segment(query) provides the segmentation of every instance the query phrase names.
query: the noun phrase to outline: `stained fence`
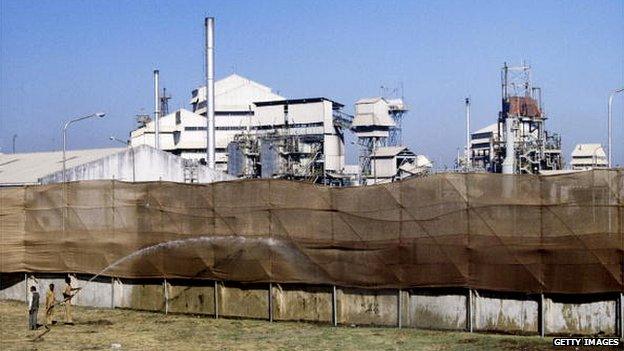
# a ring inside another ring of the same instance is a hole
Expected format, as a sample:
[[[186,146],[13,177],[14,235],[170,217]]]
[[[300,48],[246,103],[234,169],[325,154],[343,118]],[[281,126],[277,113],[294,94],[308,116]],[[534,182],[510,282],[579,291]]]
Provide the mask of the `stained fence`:
[[[333,188],[283,180],[241,180],[200,185],[161,182],[129,183],[114,181],[93,181],[0,189],[1,272],[80,273],[125,278],[201,279],[245,283],[292,283],[333,285],[371,289],[451,287],[530,293],[603,293],[623,291],[624,239],[624,171],[601,170],[552,176],[481,174],[440,174],[381,185],[350,188]]]

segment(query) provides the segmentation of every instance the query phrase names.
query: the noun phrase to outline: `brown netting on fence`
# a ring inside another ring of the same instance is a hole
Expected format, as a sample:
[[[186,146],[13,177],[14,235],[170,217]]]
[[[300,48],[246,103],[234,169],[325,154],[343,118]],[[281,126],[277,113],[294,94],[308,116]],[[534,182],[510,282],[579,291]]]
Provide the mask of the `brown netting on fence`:
[[[489,174],[441,174],[382,185],[351,188],[332,188],[282,180],[247,180],[198,185],[159,182],[147,183],[126,183],[114,181],[94,181],[0,189],[1,272],[70,272],[96,274],[108,267],[104,275],[128,278],[188,278],[236,281],[323,284],[372,288],[460,287],[519,292],[590,293],[623,291],[624,239],[624,171],[604,170],[553,176],[524,176]],[[130,257],[110,267],[115,262],[134,253]]]

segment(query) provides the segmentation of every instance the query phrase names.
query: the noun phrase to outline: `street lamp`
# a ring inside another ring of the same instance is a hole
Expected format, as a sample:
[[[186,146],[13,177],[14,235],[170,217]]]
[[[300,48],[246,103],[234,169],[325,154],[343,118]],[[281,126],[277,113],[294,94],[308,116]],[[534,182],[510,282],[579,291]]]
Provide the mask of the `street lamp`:
[[[624,88],[614,90],[609,96],[608,103],[608,153],[609,151],[608,158],[608,165],[610,169],[612,166],[612,101],[614,96],[618,93],[624,92]]]
[[[125,145],[128,146],[130,145],[130,143],[129,141],[125,141],[116,137],[110,135],[109,140],[117,142]]]
[[[67,129],[72,123],[91,118],[95,117],[102,118],[105,116],[105,113],[101,112],[96,113],[81,117],[71,120],[65,123],[62,129],[63,151],[62,156],[63,174],[62,178],[64,184],[66,181],[66,152],[67,132],[66,134]]]
[[[131,145],[130,141],[125,141],[121,139],[117,138],[113,136],[109,136],[109,140],[117,142],[125,145],[130,149],[132,161],[132,181],[134,182],[136,181],[135,172],[135,164],[134,149]]]

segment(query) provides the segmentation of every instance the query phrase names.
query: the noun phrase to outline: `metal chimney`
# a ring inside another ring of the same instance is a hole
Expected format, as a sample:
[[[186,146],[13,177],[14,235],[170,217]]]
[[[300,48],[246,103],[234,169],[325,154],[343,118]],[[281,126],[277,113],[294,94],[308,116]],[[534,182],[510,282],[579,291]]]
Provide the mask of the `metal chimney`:
[[[154,143],[156,149],[160,149],[159,127],[160,107],[159,79],[159,70],[153,70],[154,82],[154,115],[155,137],[155,145]]]
[[[205,20],[205,35],[206,57],[206,98],[207,108],[206,112],[207,122],[207,157],[206,159],[208,167],[215,168],[215,123],[214,88],[214,17],[207,17]]]
[[[503,162],[502,167],[502,174],[514,174],[516,166],[515,143],[515,125],[516,118],[509,116],[505,120],[505,126],[506,156]]]

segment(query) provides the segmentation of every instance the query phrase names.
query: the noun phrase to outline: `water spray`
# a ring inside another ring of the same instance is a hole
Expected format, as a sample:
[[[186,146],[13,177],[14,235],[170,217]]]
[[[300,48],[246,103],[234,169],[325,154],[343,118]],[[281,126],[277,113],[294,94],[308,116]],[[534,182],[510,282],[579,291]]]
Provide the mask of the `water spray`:
[[[174,240],[160,243],[143,248],[135,251],[115,261],[111,264],[103,269],[91,278],[74,294],[54,304],[46,310],[46,314],[52,308],[68,301],[73,298],[81,292],[82,288],[87,286],[94,280],[111,269],[122,263],[137,257],[154,253],[162,249],[170,249],[175,248],[192,243],[199,244],[212,243],[219,240],[226,240],[230,241],[235,240],[239,245],[249,241],[253,243],[262,243],[270,247],[285,246],[283,242],[270,237],[250,238],[239,236],[201,236],[191,238]],[[31,341],[38,341],[46,334],[50,332],[52,328],[46,325],[43,326],[47,329],[36,337]]]

